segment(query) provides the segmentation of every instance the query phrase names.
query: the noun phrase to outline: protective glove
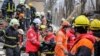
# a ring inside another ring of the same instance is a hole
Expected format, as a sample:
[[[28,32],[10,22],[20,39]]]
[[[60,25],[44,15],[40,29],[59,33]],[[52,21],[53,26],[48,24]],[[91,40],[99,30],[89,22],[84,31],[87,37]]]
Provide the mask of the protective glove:
[[[66,50],[64,50],[64,54],[67,55],[68,55],[68,51]]]

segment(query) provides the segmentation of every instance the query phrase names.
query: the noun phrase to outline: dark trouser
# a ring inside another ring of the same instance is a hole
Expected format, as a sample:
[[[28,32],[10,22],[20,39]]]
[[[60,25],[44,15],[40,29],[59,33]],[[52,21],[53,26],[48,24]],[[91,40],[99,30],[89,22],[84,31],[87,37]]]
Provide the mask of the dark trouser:
[[[4,10],[2,10],[3,19],[6,19],[6,11]]]
[[[38,56],[38,52],[32,53],[34,52],[29,52],[29,56]]]
[[[15,47],[17,48],[6,48],[6,56],[20,56],[20,51],[19,47]]]
[[[30,19],[25,19],[26,25],[26,29],[28,29],[30,25]]]
[[[26,23],[24,19],[23,21],[18,22],[20,23],[20,24],[19,28],[23,29],[25,32],[25,27]]]
[[[30,21],[31,21],[32,24],[34,22],[32,21],[36,18],[34,17],[32,17]]]
[[[7,12],[7,16],[8,18],[12,18],[13,16],[13,12]]]
[[[95,50],[94,54],[96,55],[93,56],[100,56],[100,41],[98,42],[96,42],[95,45]]]

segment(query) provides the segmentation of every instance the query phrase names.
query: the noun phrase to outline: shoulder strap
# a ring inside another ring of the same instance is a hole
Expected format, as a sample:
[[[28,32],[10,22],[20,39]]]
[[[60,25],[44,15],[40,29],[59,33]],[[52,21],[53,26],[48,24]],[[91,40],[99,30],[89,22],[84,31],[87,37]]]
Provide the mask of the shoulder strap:
[[[81,38],[77,40],[76,40],[74,44],[70,50],[72,50],[72,49],[81,39]]]
[[[77,40],[76,41],[70,50],[72,50],[73,47],[82,39],[84,38],[81,38]],[[90,39],[86,38],[87,39],[91,41],[92,42]]]

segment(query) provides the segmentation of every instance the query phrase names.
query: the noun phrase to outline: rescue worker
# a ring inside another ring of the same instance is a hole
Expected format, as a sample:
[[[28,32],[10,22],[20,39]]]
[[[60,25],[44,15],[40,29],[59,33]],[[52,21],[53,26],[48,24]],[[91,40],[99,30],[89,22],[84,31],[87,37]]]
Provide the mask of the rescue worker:
[[[25,44],[26,42],[25,33],[22,29],[18,29],[19,35],[18,34],[19,40],[19,42],[20,52],[23,51],[25,52]]]
[[[4,21],[5,20],[1,20],[0,18],[0,32],[5,30]],[[4,43],[4,37],[0,35],[0,42]]]
[[[41,16],[42,22],[43,25],[47,25],[47,20],[45,16],[45,13],[43,12],[41,12]]]
[[[21,14],[21,9],[19,8],[16,9],[16,13],[15,16],[16,14],[15,18],[18,19],[19,17],[20,12]]]
[[[8,0],[7,4],[4,6],[6,6],[6,10],[5,8],[7,15],[8,18],[12,18],[14,14],[15,10],[15,5],[13,1],[14,0]]]
[[[74,24],[74,28],[76,37],[76,40],[72,48],[71,49],[69,56],[89,56],[93,55],[94,49],[94,47],[95,39],[93,35],[87,34],[88,28],[90,23],[87,17],[83,15],[79,15],[81,16],[76,17]]]
[[[40,12],[41,16],[41,18],[44,18],[45,14],[44,12]]]
[[[46,25],[42,25],[42,23],[40,27],[40,32],[42,39],[44,38],[46,34],[46,30],[47,26]]]
[[[52,23],[52,20],[51,11],[47,11],[47,23],[48,25]]]
[[[21,2],[17,5],[16,9],[19,10],[20,9],[21,10],[20,13],[24,13],[26,8],[23,2]]]
[[[16,8],[16,17],[19,17],[20,14],[25,14],[26,6],[25,8],[24,2],[20,1]]]
[[[31,18],[31,22],[34,20],[36,11],[35,6],[34,8],[32,3],[27,4],[29,5],[30,9]]]
[[[74,44],[76,38],[75,33],[74,26],[73,25],[75,18],[73,16],[72,20],[73,19],[70,23],[71,23],[71,27],[69,27],[69,30],[67,32],[67,36],[69,37],[68,42],[68,48],[69,52],[70,50]],[[62,19],[62,21],[63,21],[63,20]]]
[[[44,41],[42,43],[43,45],[41,49],[44,51],[46,50],[47,51],[54,51],[55,44],[54,40],[55,36],[52,30],[48,29],[47,28],[43,34],[45,34],[45,36],[43,36]]]
[[[48,46],[48,50],[50,51],[54,51],[55,45],[55,41],[54,40],[56,36],[54,34],[52,30],[48,29],[47,29],[46,33],[47,31],[45,38],[44,37],[45,42]]]
[[[37,19],[41,19],[40,16],[40,12],[36,12],[35,14],[35,18],[31,20]],[[42,25],[42,22],[41,23]]]
[[[100,50],[100,20],[96,19],[95,18],[92,22],[91,20],[90,29],[91,30],[93,35],[94,35],[96,39],[95,46],[94,44],[95,49],[94,56],[100,56],[100,52],[99,54]]]
[[[26,48],[26,52],[29,53],[29,56],[38,56],[38,53],[40,45],[40,41],[39,37],[40,39],[39,27],[41,23],[41,20],[37,18],[33,20],[33,24],[32,22],[31,25],[29,29],[28,30],[26,35],[27,35]]]
[[[70,24],[66,21],[63,21],[62,26],[61,24],[61,29],[58,31],[56,36],[55,39],[56,44],[55,49],[55,55],[58,56],[66,56],[68,54],[67,45],[68,37],[66,33],[67,29],[68,28]]]
[[[74,29],[70,27],[69,28],[67,32],[68,40],[68,51],[70,51],[70,50],[74,44],[76,38],[74,34],[75,34]]]
[[[24,32],[22,29],[18,29],[19,35],[18,33],[19,41],[19,47],[22,48],[23,44],[23,38],[25,33]]]
[[[19,40],[18,35],[19,34],[17,30],[19,25],[19,21],[16,19],[12,19],[10,22],[9,26],[4,30],[6,31],[1,31],[0,34],[0,36],[3,36],[4,35],[5,42],[4,43],[4,49],[6,50],[6,54],[5,52],[6,56],[20,56],[20,55],[19,42],[18,44]]]
[[[20,25],[19,28],[24,30],[25,32],[26,26],[25,28],[26,25],[24,15],[25,17],[24,13],[20,13],[19,15],[19,19],[18,17]]]
[[[46,31],[46,27],[47,29],[46,25],[41,25],[40,28],[40,34],[41,36],[40,41],[42,45],[40,46],[40,50],[41,52],[45,50],[43,50],[44,46],[43,44],[44,42],[44,37],[45,37],[47,32]]]
[[[26,13],[25,11],[26,19],[25,18],[26,25],[27,30],[28,29],[30,25],[30,21],[31,17],[30,10],[29,6],[26,4],[25,3],[26,9]]]
[[[8,1],[9,0],[4,0],[4,1],[1,8],[3,17],[4,20],[6,17],[6,5]]]
[[[3,19],[2,11],[0,9],[0,19]]]
[[[36,12],[36,14],[35,12],[36,18],[41,18],[41,16],[40,12]]]
[[[43,19],[42,17],[42,23],[43,25],[47,25],[47,20],[45,16]]]

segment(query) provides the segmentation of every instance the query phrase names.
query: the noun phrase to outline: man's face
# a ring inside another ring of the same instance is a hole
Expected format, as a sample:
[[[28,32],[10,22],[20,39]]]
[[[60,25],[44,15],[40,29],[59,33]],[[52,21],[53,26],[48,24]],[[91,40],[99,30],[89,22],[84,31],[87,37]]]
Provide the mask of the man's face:
[[[18,34],[18,37],[22,37],[23,35],[22,34]]]
[[[19,17],[19,19],[22,19],[24,17]]]
[[[12,27],[14,27],[14,29],[18,29],[18,25],[16,24]]]

